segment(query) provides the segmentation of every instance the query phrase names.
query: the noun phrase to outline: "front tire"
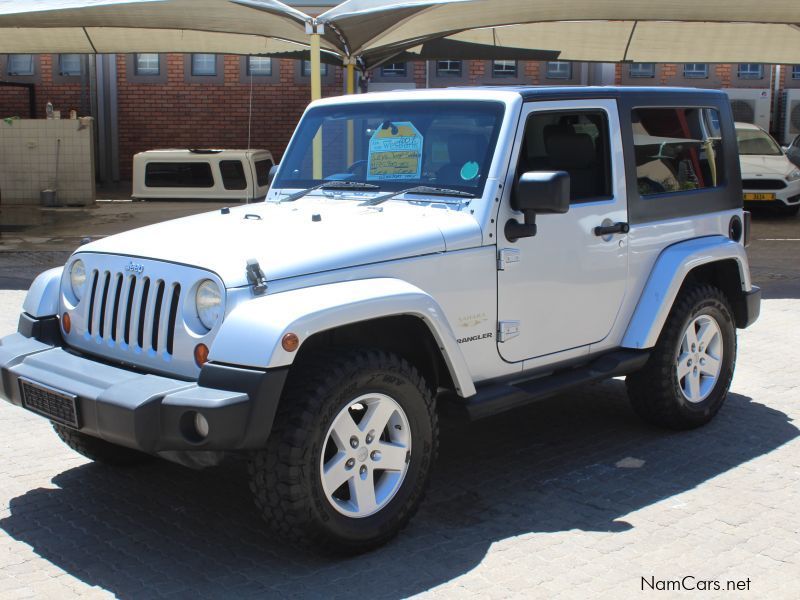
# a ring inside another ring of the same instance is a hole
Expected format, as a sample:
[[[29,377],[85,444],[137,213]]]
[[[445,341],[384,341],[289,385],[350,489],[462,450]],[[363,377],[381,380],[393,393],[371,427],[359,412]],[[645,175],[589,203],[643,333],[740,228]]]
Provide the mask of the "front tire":
[[[251,489],[266,521],[279,534],[328,554],[352,554],[366,551],[386,543],[407,524],[422,500],[437,451],[438,425],[433,394],[419,372],[401,357],[378,350],[355,350],[321,355],[307,361],[292,373],[281,401],[267,448],[254,454],[250,463]]]
[[[635,412],[644,420],[655,425],[675,429],[692,429],[708,423],[718,412],[727,396],[734,370],[736,353],[736,332],[731,310],[727,298],[718,288],[705,284],[692,284],[681,292],[667,319],[658,341],[645,367],[625,378],[628,394]]]
[[[56,423],[52,423],[53,428],[60,439],[74,451],[93,461],[116,467],[129,467],[153,461],[155,457],[135,450],[114,444],[101,439],[90,436],[65,426]]]

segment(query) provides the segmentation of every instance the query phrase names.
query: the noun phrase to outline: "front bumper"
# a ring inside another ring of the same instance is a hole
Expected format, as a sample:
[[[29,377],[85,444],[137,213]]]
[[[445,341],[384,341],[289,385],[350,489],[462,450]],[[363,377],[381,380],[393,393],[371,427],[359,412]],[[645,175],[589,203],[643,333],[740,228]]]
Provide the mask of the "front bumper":
[[[35,331],[40,334],[32,338],[17,332],[0,340],[0,396],[15,405],[24,407],[20,379],[75,396],[79,431],[121,445],[148,453],[184,451],[245,450],[263,447],[268,437],[288,369],[260,370],[213,364],[204,365],[198,381],[185,381],[110,365],[82,356],[51,342],[41,332],[51,329],[40,321],[23,314],[19,330],[27,334]],[[200,413],[208,423],[208,436],[201,437],[194,426],[196,413]]]
[[[754,193],[775,193],[775,200],[758,201],[745,200],[744,204],[749,207],[762,206],[780,206],[791,207],[800,204],[800,179],[792,182],[787,182],[787,187],[777,190],[751,189],[743,189],[743,194]]]

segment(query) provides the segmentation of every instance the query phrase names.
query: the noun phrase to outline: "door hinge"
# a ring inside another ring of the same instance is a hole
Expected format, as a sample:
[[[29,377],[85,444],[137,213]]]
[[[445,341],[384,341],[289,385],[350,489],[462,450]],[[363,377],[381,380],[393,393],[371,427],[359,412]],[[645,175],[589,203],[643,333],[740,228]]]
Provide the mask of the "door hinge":
[[[520,250],[513,248],[505,248],[498,251],[497,269],[501,271],[506,269],[506,265],[514,263],[520,262]]]
[[[498,341],[502,343],[514,338],[520,334],[520,321],[500,321],[498,324]]]

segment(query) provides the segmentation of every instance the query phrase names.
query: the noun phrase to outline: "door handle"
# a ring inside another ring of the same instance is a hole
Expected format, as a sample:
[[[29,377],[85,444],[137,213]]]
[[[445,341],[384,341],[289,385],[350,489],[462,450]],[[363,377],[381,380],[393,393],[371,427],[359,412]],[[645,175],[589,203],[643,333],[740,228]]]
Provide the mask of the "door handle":
[[[628,233],[630,228],[628,223],[624,222],[619,222],[612,225],[604,226],[598,226],[594,228],[594,234],[599,237],[606,236],[618,233]]]

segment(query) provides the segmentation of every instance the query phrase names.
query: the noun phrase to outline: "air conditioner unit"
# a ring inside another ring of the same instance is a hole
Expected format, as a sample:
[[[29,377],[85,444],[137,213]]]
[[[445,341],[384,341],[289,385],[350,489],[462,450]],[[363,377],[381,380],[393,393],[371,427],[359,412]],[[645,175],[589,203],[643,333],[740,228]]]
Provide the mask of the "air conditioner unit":
[[[788,145],[798,135],[800,135],[800,89],[787,89],[785,93],[784,106],[784,121],[781,129],[782,135],[782,142]]]
[[[770,129],[771,103],[772,96],[769,88],[756,88],[752,89],[740,88],[728,88],[723,90],[729,97],[733,114],[734,120],[738,122],[745,122],[755,124],[767,131]]]

